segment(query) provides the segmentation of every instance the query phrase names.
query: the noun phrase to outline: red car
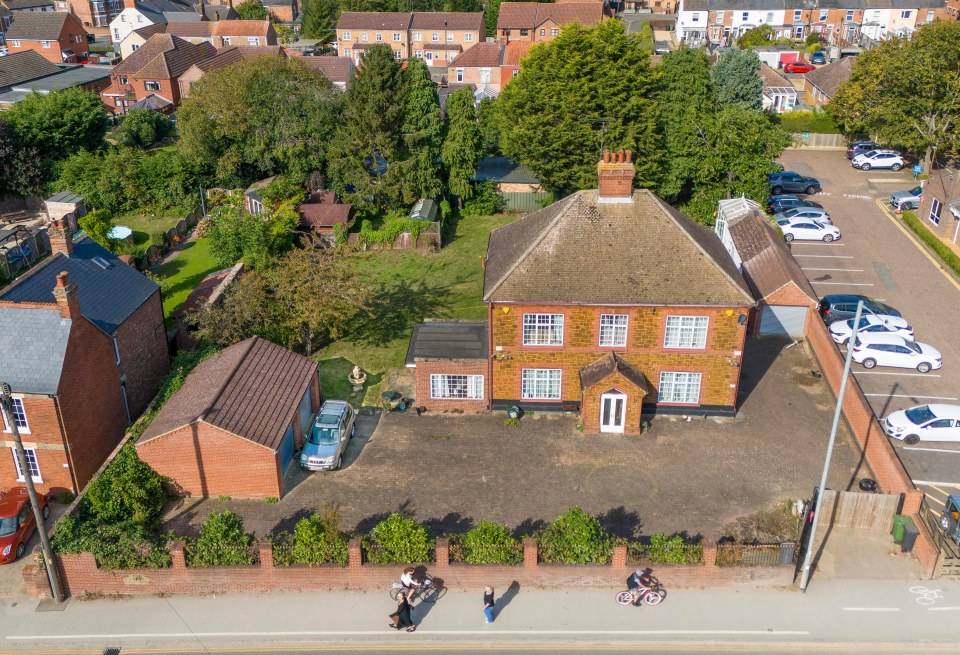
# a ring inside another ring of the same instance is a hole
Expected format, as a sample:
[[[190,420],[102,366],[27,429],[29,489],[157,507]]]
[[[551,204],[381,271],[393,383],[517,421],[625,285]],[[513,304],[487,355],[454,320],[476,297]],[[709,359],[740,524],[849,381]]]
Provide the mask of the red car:
[[[29,497],[26,487],[15,487],[0,496],[0,564],[8,563],[19,558],[24,554],[28,542],[36,528],[35,518],[29,502]],[[42,508],[42,515],[45,520],[50,516],[49,507],[43,494],[38,493],[38,498]]]
[[[806,73],[817,69],[814,65],[803,62],[791,62],[784,65],[784,71],[787,73]]]

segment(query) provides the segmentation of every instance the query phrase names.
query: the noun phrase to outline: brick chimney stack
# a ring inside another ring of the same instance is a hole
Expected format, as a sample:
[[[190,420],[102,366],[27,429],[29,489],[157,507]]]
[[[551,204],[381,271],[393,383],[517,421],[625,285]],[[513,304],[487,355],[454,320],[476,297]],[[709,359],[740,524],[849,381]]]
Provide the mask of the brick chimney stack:
[[[48,225],[47,233],[51,247],[51,252],[55,252],[59,251],[68,256],[72,253],[73,247],[73,231],[70,227],[66,218],[51,221]]]
[[[65,319],[76,319],[80,317],[79,302],[76,291],[76,285],[72,283],[69,279],[68,273],[64,271],[57,275],[55,288],[53,292],[61,317]]]
[[[602,161],[598,162],[598,201],[602,203],[628,203],[632,202],[633,187],[632,186],[635,175],[635,167],[632,161],[632,152],[628,150],[621,150],[615,153],[604,149]]]

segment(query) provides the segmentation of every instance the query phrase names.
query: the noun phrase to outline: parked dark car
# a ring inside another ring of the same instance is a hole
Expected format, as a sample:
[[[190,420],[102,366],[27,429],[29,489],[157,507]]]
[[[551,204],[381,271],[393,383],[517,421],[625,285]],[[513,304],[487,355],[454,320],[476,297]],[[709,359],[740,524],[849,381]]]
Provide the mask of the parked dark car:
[[[798,173],[790,171],[785,171],[778,173],[772,173],[767,175],[770,186],[772,195],[779,195],[784,192],[797,193],[801,193],[809,195],[819,192],[821,188],[820,182],[815,178],[799,175]]]
[[[838,320],[847,320],[855,317],[858,303],[861,299],[864,303],[864,312],[872,312],[873,314],[900,317],[901,315],[899,311],[883,303],[865,296],[853,294],[832,294],[822,297],[819,306],[819,312],[824,321],[828,324]]]
[[[774,214],[783,212],[789,209],[804,207],[822,208],[820,204],[809,200],[802,199],[795,195],[775,195],[768,198],[766,205],[767,211]]]
[[[791,62],[784,65],[784,71],[787,73],[794,73],[801,74],[813,71],[817,67],[808,63],[800,61],[802,62]]]
[[[852,160],[856,155],[871,151],[882,147],[874,141],[855,141],[848,146],[847,153],[847,158]]]
[[[812,64],[820,65],[824,65],[828,63],[826,53],[821,50],[821,51],[812,52],[810,60]]]

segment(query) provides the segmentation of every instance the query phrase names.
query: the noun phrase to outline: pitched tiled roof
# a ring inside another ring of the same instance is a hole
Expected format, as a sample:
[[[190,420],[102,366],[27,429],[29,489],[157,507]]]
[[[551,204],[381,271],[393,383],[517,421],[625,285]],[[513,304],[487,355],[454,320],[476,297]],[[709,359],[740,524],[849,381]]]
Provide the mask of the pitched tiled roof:
[[[425,30],[438,30],[479,31],[485,35],[486,29],[483,12],[413,12],[410,29]]]
[[[230,20],[238,18],[238,15],[234,9],[226,5],[211,5],[205,4],[201,6],[196,6],[197,10],[200,11],[202,6],[202,12],[205,18],[210,21],[221,20]]]
[[[12,53],[0,59],[0,88],[7,87],[48,75],[59,73],[61,69],[56,65],[46,59],[36,51],[29,50]]]
[[[339,224],[347,225],[352,205],[347,204],[326,203],[308,203],[300,205],[299,210],[301,227],[322,228],[329,228]]]
[[[61,317],[56,305],[52,303],[50,309],[11,307],[0,307],[0,351],[3,355],[0,359],[0,379],[10,384],[13,392],[45,394],[56,394],[58,389],[72,321]]]
[[[450,63],[450,67],[458,68],[479,67],[495,67],[500,66],[504,49],[504,45],[498,42],[493,43],[482,43],[475,45],[460,55]]]
[[[30,41],[43,40],[57,41],[70,14],[66,12],[17,12],[6,34],[7,40],[26,40]]]
[[[600,359],[584,367],[580,372],[581,390],[587,390],[608,377],[615,372],[621,373],[624,377],[646,393],[650,391],[645,375],[638,369],[628,362],[624,360],[615,353],[611,352]]]
[[[407,12],[341,12],[336,29],[405,30],[410,26],[411,13]]]
[[[503,2],[501,6],[498,18],[497,29],[532,29],[549,19],[561,25],[574,22],[578,22],[584,25],[590,25],[601,21],[604,17],[604,2],[541,3],[531,2]]]
[[[39,8],[40,7],[52,7],[54,3],[52,0],[4,0],[3,4],[11,11],[15,11]]]
[[[216,36],[238,36],[267,37],[270,31],[271,25],[269,20],[223,20],[213,23],[213,34]]]
[[[805,74],[804,77],[813,85],[828,97],[832,98],[841,84],[849,79],[854,66],[858,57],[844,57],[839,60],[818,68]]]
[[[355,72],[355,68],[352,59],[348,57],[318,56],[305,56],[297,59],[308,67],[318,71],[333,83],[346,83],[353,79]]]
[[[143,443],[195,422],[204,422],[273,450],[277,450],[290,423],[297,415],[298,406],[317,372],[317,362],[258,337],[252,337],[225,349],[198,365],[185,380],[182,386],[163,406],[138,441]]]
[[[765,63],[761,63],[759,74],[765,88],[793,88],[793,84],[771,67]]]
[[[130,33],[136,34],[146,40],[151,36],[155,34],[164,33],[168,24],[162,23],[155,23],[136,30]]]
[[[503,57],[503,65],[519,66],[522,58],[526,56],[533,47],[541,44],[536,42],[528,41],[511,41],[506,44]]]
[[[214,23],[207,21],[192,21],[186,22],[170,21],[166,26],[164,33],[181,38],[187,38],[208,37],[212,36]]]
[[[56,283],[56,276],[62,271],[66,271],[71,281],[76,284],[81,314],[107,334],[113,334],[126,319],[158,290],[158,285],[88,237],[74,244],[72,253],[68,258],[61,253],[54,254],[0,293],[0,300],[20,302],[51,303],[55,301],[53,293]]]
[[[114,76],[120,74],[155,79],[175,79],[191,66],[215,55],[217,50],[207,42],[193,44],[171,34],[154,34],[143,45],[113,69]]]
[[[597,191],[581,191],[490,234],[484,278],[484,300],[490,301],[567,304],[623,304],[721,306],[748,306],[754,302],[740,274],[718,237],[709,229],[682,215],[648,190],[636,190],[630,203],[598,203]]]

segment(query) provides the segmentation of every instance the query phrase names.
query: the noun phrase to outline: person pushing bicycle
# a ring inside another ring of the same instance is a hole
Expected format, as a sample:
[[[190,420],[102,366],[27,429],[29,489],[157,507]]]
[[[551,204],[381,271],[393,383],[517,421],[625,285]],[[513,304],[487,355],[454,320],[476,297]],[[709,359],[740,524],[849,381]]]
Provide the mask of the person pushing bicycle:
[[[415,593],[420,590],[422,586],[422,582],[417,579],[415,567],[406,567],[400,577],[400,581],[403,586],[410,594]],[[408,599],[410,596],[408,593]]]

